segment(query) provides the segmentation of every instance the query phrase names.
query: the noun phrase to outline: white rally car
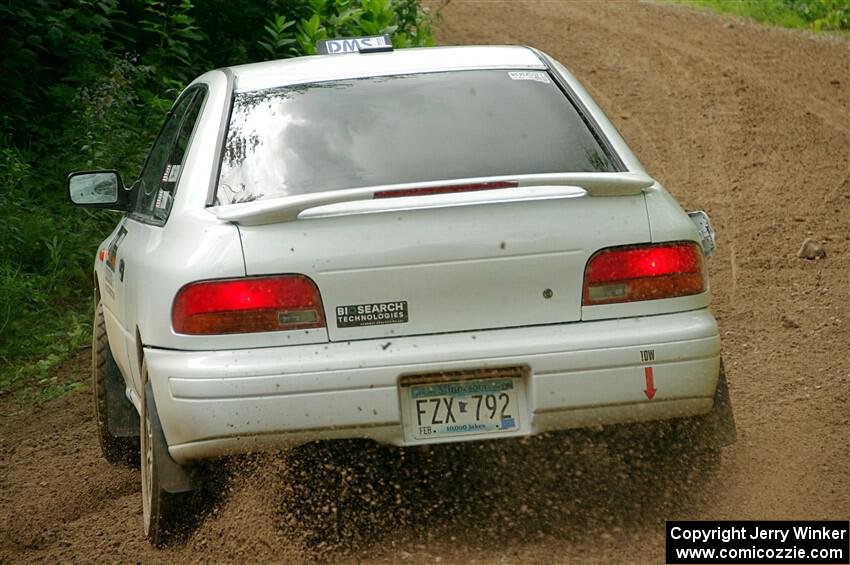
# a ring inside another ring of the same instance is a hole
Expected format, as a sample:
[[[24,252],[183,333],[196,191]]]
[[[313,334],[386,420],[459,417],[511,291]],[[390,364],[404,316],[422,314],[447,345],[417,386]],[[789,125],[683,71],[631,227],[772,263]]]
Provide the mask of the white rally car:
[[[718,330],[712,314],[704,256],[713,251],[713,234],[703,213],[686,214],[640,163],[587,92],[561,64],[536,49],[521,47],[457,47],[393,50],[380,38],[326,43],[323,55],[213,70],[193,81],[174,104],[137,181],[127,189],[115,171],[80,172],[69,175],[69,197],[77,205],[125,212],[98,251],[95,263],[94,385],[101,446],[109,461],[125,460],[140,447],[145,534],[160,544],[180,520],[182,499],[200,484],[193,464],[220,456],[342,438],[365,438],[397,446],[519,437],[561,429],[669,419],[692,434],[691,449],[716,449],[734,440],[734,423],[722,368]]]

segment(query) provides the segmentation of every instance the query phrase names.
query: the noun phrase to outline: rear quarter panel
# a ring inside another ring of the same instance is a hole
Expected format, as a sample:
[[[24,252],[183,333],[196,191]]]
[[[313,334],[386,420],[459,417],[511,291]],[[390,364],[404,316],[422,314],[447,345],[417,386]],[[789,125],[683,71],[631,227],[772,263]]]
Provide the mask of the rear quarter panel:
[[[644,190],[645,201],[650,231],[650,242],[657,243],[676,241],[689,241],[700,242],[700,237],[696,228],[682,208],[660,183],[656,182],[654,186]],[[538,55],[546,61],[552,71],[558,74],[564,82],[581,100],[587,111],[606,137],[629,171],[646,173],[643,166],[616,128],[584,87],[565,66],[546,53],[537,50]],[[614,318],[651,315],[662,313],[691,310],[708,307],[710,303],[710,289],[706,270],[706,291],[698,295],[667,299],[585,307],[582,311],[582,320],[598,320]]]

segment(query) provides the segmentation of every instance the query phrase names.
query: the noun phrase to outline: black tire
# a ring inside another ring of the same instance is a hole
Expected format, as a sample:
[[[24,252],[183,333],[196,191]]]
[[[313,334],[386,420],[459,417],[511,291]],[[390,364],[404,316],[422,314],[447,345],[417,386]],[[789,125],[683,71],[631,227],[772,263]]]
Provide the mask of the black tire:
[[[160,423],[150,383],[145,383],[142,404],[140,456],[143,509],[143,522],[145,536],[153,546],[160,547],[170,542],[184,539],[198,523],[203,505],[198,503],[200,493],[188,469],[177,464],[169,455],[168,448]],[[146,380],[146,367],[143,361],[142,374]]]
[[[95,415],[99,442],[103,456],[109,463],[135,466],[139,459],[138,415],[135,408],[124,394],[124,380],[112,354],[107,337],[102,304],[98,302],[95,311],[92,344],[92,380]]]

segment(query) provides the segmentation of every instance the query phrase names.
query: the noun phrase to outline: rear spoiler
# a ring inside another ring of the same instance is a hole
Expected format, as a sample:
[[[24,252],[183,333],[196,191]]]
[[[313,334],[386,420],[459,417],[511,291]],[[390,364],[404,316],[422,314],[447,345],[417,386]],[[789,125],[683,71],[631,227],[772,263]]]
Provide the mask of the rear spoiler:
[[[575,197],[577,188],[592,196],[619,196],[636,195],[655,184],[655,180],[643,173],[553,173],[434,181],[349,189],[296,195],[244,203],[218,206],[210,209],[220,220],[248,226],[293,221],[297,219],[300,213],[312,208],[348,202],[371,200],[389,195],[422,198],[430,192],[440,193],[445,188],[445,192],[461,192],[474,191],[477,195],[487,190],[483,200],[487,202],[523,200],[526,194],[531,200],[543,197],[536,190],[522,192],[523,188],[534,187],[568,188],[564,196]],[[557,198],[557,190],[548,190],[549,198]]]

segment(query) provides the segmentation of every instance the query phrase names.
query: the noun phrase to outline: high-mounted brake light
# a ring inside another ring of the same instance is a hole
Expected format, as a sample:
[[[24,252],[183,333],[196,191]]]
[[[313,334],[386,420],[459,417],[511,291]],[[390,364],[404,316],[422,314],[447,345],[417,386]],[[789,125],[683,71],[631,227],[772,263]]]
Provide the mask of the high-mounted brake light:
[[[513,181],[495,181],[493,182],[487,182],[455,185],[402,189],[379,191],[375,192],[373,198],[375,199],[414,196],[422,196],[451,193],[511,188],[517,187],[519,182]]]
[[[592,256],[587,265],[585,272],[583,295],[583,305],[592,305],[669,298],[703,293],[706,289],[701,249],[692,241],[666,244],[605,249]]]
[[[302,275],[281,275],[283,276],[233,279],[192,283],[182,288],[176,296],[172,311],[172,324],[177,333],[195,335],[209,335],[276,331],[324,327],[325,323],[319,291],[310,279]]]

